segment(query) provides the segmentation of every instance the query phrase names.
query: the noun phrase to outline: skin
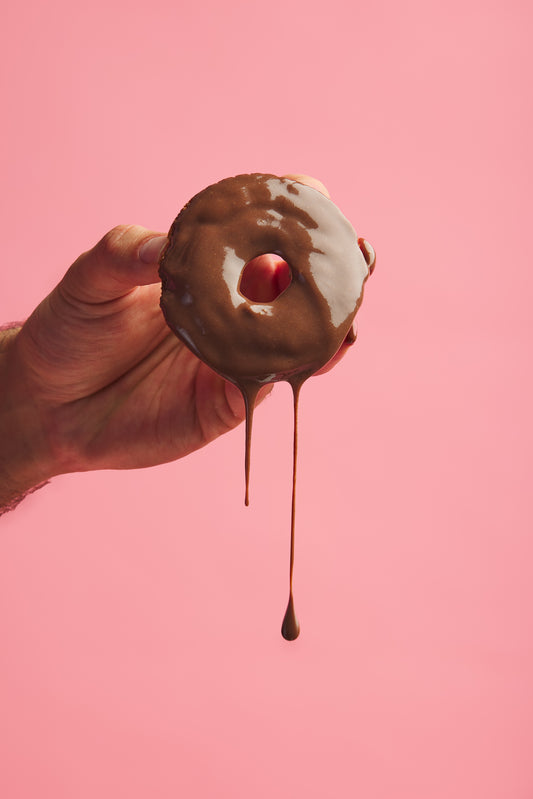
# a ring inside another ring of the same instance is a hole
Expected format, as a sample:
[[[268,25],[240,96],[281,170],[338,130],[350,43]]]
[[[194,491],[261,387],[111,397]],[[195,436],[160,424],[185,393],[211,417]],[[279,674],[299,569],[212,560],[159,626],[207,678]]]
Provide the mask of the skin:
[[[242,422],[245,414],[240,392],[197,359],[168,329],[159,306],[161,288],[158,273],[158,256],[167,237],[137,225],[115,227],[91,250],[81,255],[19,330],[0,333],[0,405],[0,509],[35,486],[58,474],[99,469],[122,469],[146,467],[178,459],[203,446]],[[264,258],[248,281],[246,292],[258,297],[276,295],[284,282],[279,260]],[[289,175],[328,194],[322,183],[304,175]],[[323,371],[327,371],[341,358],[348,347],[346,342]],[[261,391],[260,400],[271,390],[270,385]]]

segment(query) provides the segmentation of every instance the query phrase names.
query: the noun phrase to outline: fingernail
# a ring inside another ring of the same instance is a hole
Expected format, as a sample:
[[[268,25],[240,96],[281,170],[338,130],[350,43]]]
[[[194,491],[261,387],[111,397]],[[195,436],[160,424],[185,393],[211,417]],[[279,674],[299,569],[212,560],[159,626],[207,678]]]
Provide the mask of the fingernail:
[[[345,338],[345,343],[349,346],[353,345],[355,342],[357,338],[357,328],[355,323],[353,323],[353,324]]]
[[[376,257],[374,249],[370,243],[364,238],[358,238],[358,244],[364,257],[369,269],[369,274],[371,275],[374,269],[375,265]]]
[[[142,245],[139,251],[139,257],[142,262],[146,264],[150,264],[158,262],[161,252],[167,241],[167,236],[154,236]]]

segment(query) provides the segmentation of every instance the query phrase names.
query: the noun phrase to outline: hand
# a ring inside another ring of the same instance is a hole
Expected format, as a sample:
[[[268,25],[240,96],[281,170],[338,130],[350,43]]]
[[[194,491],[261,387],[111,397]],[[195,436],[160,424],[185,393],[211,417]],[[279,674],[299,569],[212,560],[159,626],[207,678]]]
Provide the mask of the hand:
[[[15,339],[9,353],[12,365],[11,384],[23,398],[24,420],[38,419],[37,425],[31,425],[33,442],[49,465],[50,474],[104,468],[132,468],[148,466],[185,456],[241,422],[244,412],[240,392],[209,369],[186,348],[167,327],[159,306],[158,255],[166,238],[137,226],[120,226],[109,232],[93,249],[79,257],[52,293],[38,306]]]
[[[109,232],[93,249],[78,258],[52,293],[40,304],[2,354],[0,377],[9,388],[7,399],[0,408],[0,437],[9,442],[0,456],[0,474],[9,494],[23,491],[56,474],[97,469],[145,467],[177,459],[201,447],[243,421],[245,408],[239,391],[198,360],[167,327],[159,306],[158,256],[167,238],[137,226],[120,226]],[[255,273],[260,285],[279,282],[279,271],[275,266]],[[322,184],[302,176],[291,176],[323,190]],[[265,387],[261,392],[262,398],[272,387]]]

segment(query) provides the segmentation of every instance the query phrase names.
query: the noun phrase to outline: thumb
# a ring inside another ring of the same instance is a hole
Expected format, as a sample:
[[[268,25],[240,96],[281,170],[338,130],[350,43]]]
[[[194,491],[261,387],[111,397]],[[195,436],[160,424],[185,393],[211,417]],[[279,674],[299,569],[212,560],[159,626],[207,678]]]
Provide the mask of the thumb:
[[[115,299],[128,293],[137,286],[150,284],[159,282],[158,263],[160,253],[167,240],[166,236],[138,225],[121,225],[112,229],[90,250],[82,254],[70,268],[63,279],[64,288],[78,300],[90,303],[99,303]]]

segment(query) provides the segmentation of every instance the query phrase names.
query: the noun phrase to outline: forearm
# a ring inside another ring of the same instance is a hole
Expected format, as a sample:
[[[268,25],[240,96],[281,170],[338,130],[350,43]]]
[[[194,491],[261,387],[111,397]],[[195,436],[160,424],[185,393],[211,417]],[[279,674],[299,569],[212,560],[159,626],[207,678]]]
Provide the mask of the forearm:
[[[13,350],[21,324],[14,324],[0,328],[0,515],[15,508],[24,497],[46,483],[51,474],[46,464],[46,459],[40,456],[38,443],[40,436],[36,435],[37,420],[31,406],[30,397],[25,395],[21,388],[22,383]]]

